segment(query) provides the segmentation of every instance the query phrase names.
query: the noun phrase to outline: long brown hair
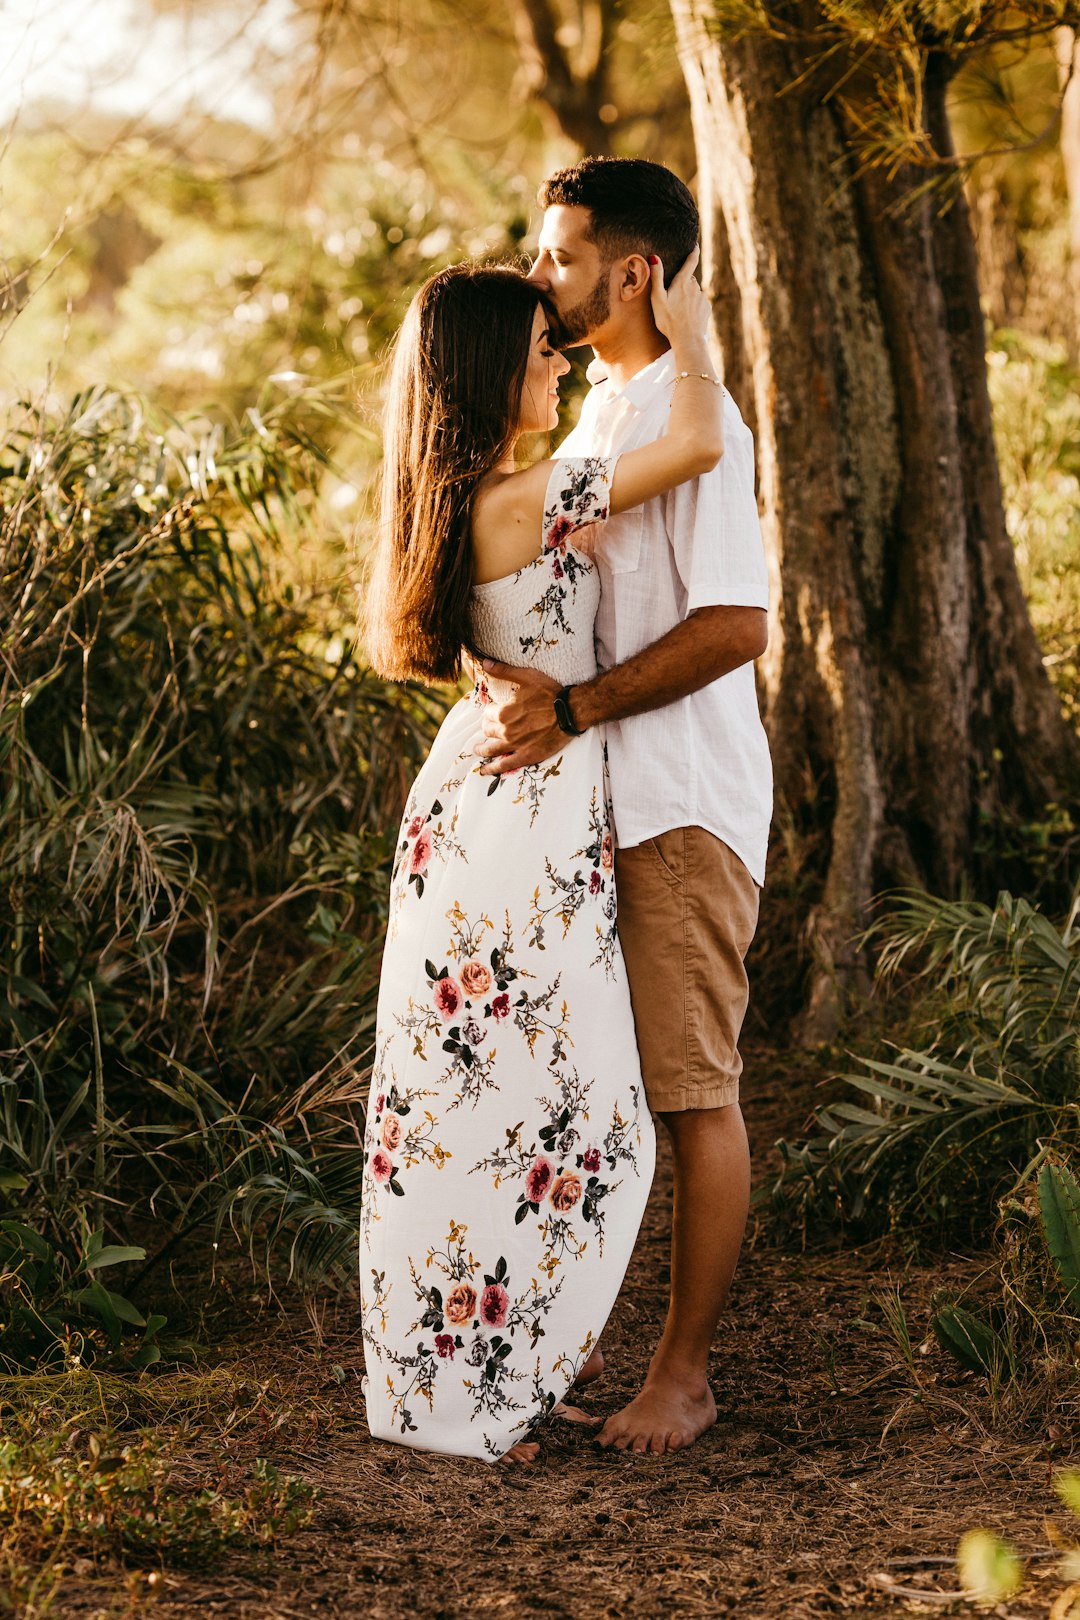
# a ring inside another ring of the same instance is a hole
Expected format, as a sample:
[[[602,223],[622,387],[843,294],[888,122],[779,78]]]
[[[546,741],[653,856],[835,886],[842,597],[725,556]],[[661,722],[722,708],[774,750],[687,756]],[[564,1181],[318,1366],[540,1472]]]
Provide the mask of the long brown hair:
[[[379,529],[364,611],[364,634],[371,664],[384,678],[452,682],[460,676],[462,650],[470,645],[469,598],[472,582],[470,507],[480,481],[503,459],[515,441],[534,316],[542,294],[514,269],[466,263],[447,268],[428,280],[412,301],[395,343],[384,417],[384,458]]]

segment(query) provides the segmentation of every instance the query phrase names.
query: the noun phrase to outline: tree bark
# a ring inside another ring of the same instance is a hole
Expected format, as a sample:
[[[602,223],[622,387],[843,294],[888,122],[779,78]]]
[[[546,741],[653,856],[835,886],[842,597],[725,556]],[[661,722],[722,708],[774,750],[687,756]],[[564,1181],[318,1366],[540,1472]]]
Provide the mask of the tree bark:
[[[791,45],[759,36],[719,42],[710,0],[671,0],[690,97],[698,154],[707,286],[714,289],[731,390],[756,425],[763,525],[774,590],[774,627],[762,674],[780,805],[799,838],[826,833],[808,928],[814,960],[802,1033],[813,1040],[834,1034],[847,988],[861,979],[862,953],[857,943],[874,892],[899,882],[919,882],[949,894],[966,878],[993,884],[975,852],[991,822],[1005,812],[1030,817],[1077,782],[1080,757],[1042,666],[1006,534],[991,423],[973,238],[965,200],[917,193],[924,176],[859,169],[840,100],[828,100]],[[946,63],[932,58],[923,91],[929,137],[947,153]]]

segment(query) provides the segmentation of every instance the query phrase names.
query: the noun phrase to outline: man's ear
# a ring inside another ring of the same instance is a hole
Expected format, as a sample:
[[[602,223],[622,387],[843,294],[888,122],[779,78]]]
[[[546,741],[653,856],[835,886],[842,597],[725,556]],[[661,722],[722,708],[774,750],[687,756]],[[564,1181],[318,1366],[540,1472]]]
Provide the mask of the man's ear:
[[[620,301],[629,302],[643,294],[648,295],[651,271],[647,258],[638,254],[632,254],[624,261],[619,290]]]

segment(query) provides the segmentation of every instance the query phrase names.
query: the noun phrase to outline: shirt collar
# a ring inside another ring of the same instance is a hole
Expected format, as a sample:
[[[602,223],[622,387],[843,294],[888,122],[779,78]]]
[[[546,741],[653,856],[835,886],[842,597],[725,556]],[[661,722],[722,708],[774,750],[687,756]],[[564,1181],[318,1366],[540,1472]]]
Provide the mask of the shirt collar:
[[[674,358],[670,348],[634,375],[620,392],[611,395],[611,400],[624,399],[636,410],[644,410],[660,388],[670,384],[674,377]],[[607,366],[598,358],[594,358],[588,367],[586,373],[587,380],[595,387],[607,381]]]

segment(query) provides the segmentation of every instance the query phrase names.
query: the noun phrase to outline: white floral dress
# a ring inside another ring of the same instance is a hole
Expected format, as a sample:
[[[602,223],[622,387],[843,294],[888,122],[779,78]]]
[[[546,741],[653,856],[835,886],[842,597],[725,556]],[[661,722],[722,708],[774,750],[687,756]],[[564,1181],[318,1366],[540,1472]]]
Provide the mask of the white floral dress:
[[[482,684],[450,710],[413,788],[403,820],[391,892],[367,1130],[360,1254],[360,1278],[368,1422],[373,1436],[435,1451],[495,1460],[530,1432],[566,1393],[601,1333],[624,1277],[651,1185],[656,1142],[642,1087],[629,994],[619,945],[602,734],[592,729],[541,764],[504,777],[482,777],[473,750],[488,693]],[[475,588],[472,605],[476,642],[487,654],[575,683],[596,673],[592,630],[600,584],[592,562],[567,542],[574,531],[607,518],[612,458],[556,461],[547,492],[540,555],[515,575]]]

